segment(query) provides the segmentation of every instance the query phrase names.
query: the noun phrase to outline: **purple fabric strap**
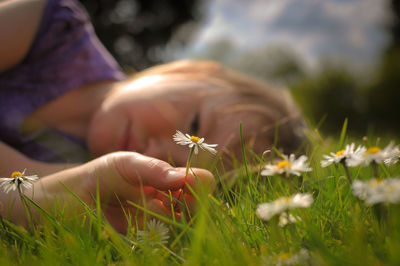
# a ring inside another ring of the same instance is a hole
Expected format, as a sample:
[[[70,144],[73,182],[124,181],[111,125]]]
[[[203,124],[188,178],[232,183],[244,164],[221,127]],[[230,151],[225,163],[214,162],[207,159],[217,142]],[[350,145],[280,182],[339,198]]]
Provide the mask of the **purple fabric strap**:
[[[67,92],[83,85],[106,80],[121,80],[125,78],[116,62],[99,41],[96,36],[87,14],[80,4],[73,0],[48,0],[43,15],[38,31],[27,55],[20,64],[0,74],[0,137],[2,141],[36,159],[48,160],[49,155],[41,155],[41,151],[34,150],[41,144],[35,143],[34,136],[25,136],[21,134],[20,127],[24,119],[36,109]]]

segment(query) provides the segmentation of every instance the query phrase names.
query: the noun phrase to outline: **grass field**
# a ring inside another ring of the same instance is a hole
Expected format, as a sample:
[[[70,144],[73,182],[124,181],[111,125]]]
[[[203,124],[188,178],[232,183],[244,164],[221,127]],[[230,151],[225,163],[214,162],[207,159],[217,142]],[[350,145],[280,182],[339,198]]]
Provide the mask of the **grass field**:
[[[378,182],[399,175],[400,169],[399,163],[391,165],[383,164],[349,167],[347,173],[341,163],[321,167],[323,155],[340,151],[353,142],[368,147],[377,146],[384,149],[392,139],[380,139],[378,144],[375,139],[352,139],[347,137],[345,125],[342,134],[335,139],[324,139],[317,134],[310,138],[311,144],[305,152],[311,171],[301,173],[300,177],[293,175],[260,176],[261,166],[272,163],[271,158],[280,158],[279,152],[273,149],[267,158],[248,152],[243,164],[239,165],[230,176],[235,179],[235,183],[223,181],[226,173],[214,173],[219,184],[217,190],[211,195],[196,195],[199,199],[198,211],[188,223],[160,217],[164,225],[163,231],[138,232],[134,226],[129,228],[127,235],[120,235],[105,221],[99,209],[88,210],[85,214],[67,218],[59,208],[52,214],[43,215],[44,221],[33,229],[18,227],[2,218],[0,225],[0,265],[183,265],[400,265],[400,204],[383,202],[374,204],[367,204],[368,198],[361,199],[355,196],[349,181],[349,175],[353,182],[379,177]],[[272,202],[284,196],[287,204],[290,196],[298,193],[312,195],[312,204],[308,207],[290,209],[286,216],[280,216],[281,211],[267,220],[262,220],[257,213],[258,204]],[[400,191],[399,187],[393,186],[392,191],[395,203]],[[290,222],[283,227],[285,217]],[[170,237],[163,240],[164,233]],[[37,208],[30,203],[30,208]]]

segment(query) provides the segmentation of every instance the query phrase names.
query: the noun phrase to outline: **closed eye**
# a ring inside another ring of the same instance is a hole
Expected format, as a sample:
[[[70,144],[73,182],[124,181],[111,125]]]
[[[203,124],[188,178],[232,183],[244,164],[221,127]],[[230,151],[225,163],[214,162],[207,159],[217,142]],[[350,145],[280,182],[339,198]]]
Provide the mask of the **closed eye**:
[[[196,113],[192,121],[190,126],[190,130],[191,134],[197,136],[199,131],[200,119],[199,115],[200,114]]]

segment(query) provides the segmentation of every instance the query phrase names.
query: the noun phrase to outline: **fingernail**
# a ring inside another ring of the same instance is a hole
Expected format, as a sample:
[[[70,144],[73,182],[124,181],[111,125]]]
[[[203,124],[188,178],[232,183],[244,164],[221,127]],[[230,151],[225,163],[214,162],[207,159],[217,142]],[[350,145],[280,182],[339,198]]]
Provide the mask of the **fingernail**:
[[[185,174],[181,172],[171,169],[172,170],[168,170],[168,179],[172,180],[177,179],[181,179],[185,177]]]

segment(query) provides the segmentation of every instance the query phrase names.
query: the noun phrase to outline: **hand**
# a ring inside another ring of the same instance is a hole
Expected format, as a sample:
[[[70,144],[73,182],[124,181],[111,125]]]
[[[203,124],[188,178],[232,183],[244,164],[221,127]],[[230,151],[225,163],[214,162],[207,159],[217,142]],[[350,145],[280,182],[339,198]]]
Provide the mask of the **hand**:
[[[190,211],[194,211],[195,203],[188,186],[197,191],[201,188],[208,188],[211,192],[215,187],[215,181],[213,176],[209,171],[202,169],[193,169],[196,176],[190,173],[185,177],[185,168],[173,168],[169,163],[133,152],[116,152],[101,157],[81,166],[67,170],[40,180],[34,187],[44,187],[47,193],[51,191],[56,195],[60,195],[61,190],[66,190],[60,185],[60,181],[89,205],[94,206],[96,195],[96,189],[98,184],[101,204],[103,212],[112,226],[121,233],[125,232],[128,222],[123,210],[131,216],[134,226],[137,218],[139,226],[143,223],[144,213],[133,206],[129,201],[144,207],[148,210],[164,216],[171,216],[171,200],[167,195],[171,192],[173,197],[182,201],[183,191]],[[181,218],[180,211],[183,211],[178,203],[174,202],[174,214],[177,219]],[[54,188],[58,182],[58,189]]]

